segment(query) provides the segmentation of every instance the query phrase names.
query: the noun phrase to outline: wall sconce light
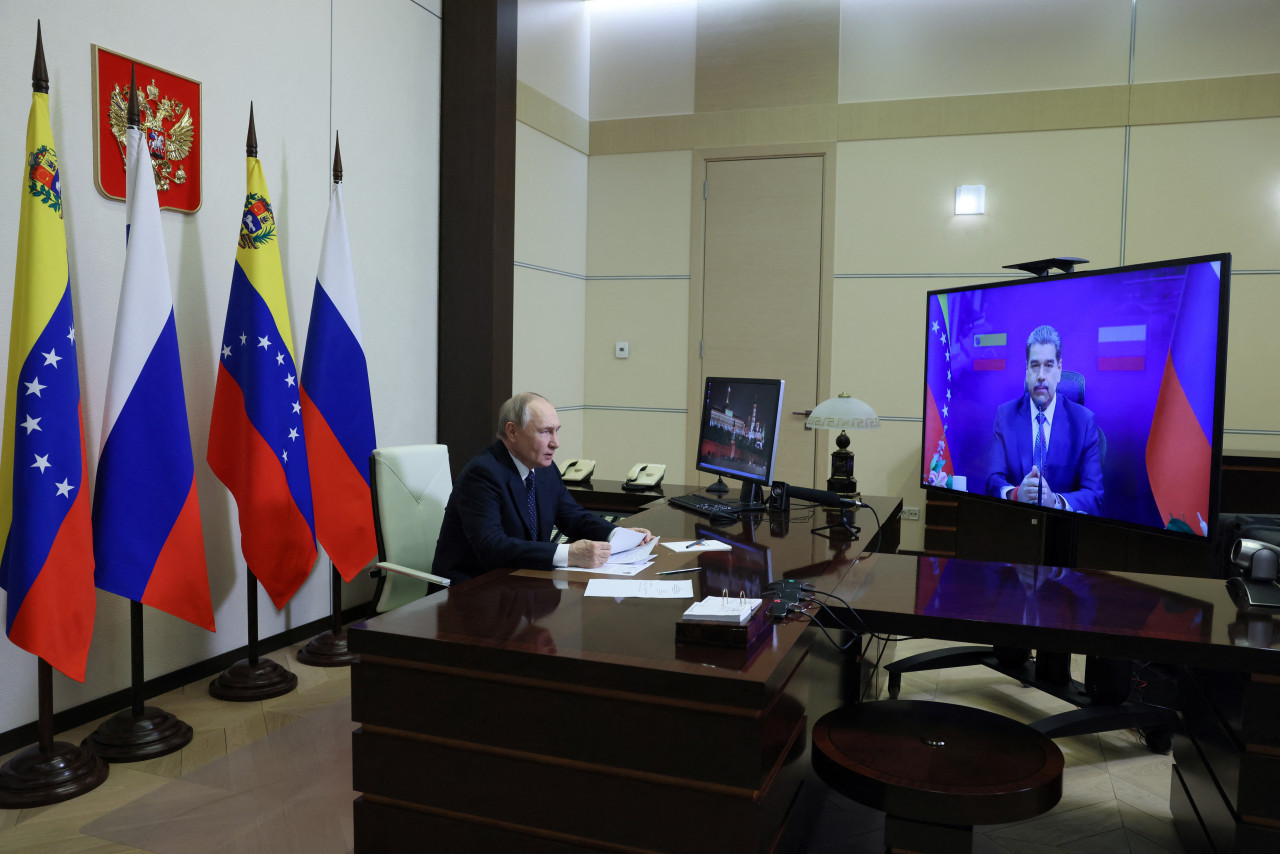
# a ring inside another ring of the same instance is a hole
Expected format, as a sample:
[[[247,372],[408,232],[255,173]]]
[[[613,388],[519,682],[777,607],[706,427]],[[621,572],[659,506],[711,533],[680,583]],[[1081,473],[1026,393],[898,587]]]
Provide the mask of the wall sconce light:
[[[955,202],[954,215],[981,215],[985,213],[985,185],[963,185],[956,188]]]

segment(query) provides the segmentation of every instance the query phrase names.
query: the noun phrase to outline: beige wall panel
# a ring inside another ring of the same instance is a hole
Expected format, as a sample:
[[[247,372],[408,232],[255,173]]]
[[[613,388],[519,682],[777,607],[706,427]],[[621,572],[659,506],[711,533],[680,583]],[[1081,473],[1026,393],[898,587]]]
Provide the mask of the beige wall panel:
[[[590,31],[586,4],[580,0],[518,0],[517,78],[579,115],[586,117],[589,113]]]
[[[1031,90],[1102,86],[1127,83],[1131,5],[1123,0],[1073,0],[1069,2],[1028,2],[1024,0],[967,0],[958,3],[935,0],[845,0],[841,3],[839,97],[841,103]]]
[[[848,103],[839,105],[838,134],[840,140],[874,139],[1123,126],[1128,118],[1130,86],[1104,86],[1099,87],[873,102]]]
[[[772,0],[699,0],[697,7],[697,45],[695,91],[695,111],[704,112],[778,106],[835,103],[837,99],[840,21],[839,0],[791,0],[783,4]]]
[[[559,436],[560,446],[555,455],[555,460],[557,464],[566,460],[582,458],[586,456],[583,452],[583,444],[585,413],[582,409],[558,409],[557,413],[561,422],[561,430]]]
[[[646,280],[590,281],[586,287],[585,400],[592,405],[631,406],[686,409],[689,281],[682,280]],[[629,359],[615,359],[614,348],[617,341],[626,341],[631,349]]]
[[[590,130],[587,119],[570,110],[522,81],[517,81],[517,97],[516,116],[518,121],[584,154],[588,153]]]
[[[796,143],[830,142],[837,138],[837,108],[835,104],[736,110],[690,115],[591,122],[591,152],[598,155],[693,149],[777,145]]]
[[[591,276],[633,275],[688,275],[690,222],[689,188],[692,172],[692,153],[687,151],[590,157],[588,168],[587,247],[587,274]]]
[[[1126,258],[1131,263],[1223,251],[1232,252],[1234,269],[1280,269],[1280,124],[1280,118],[1137,127],[1131,133]]]
[[[1136,85],[1132,87],[1130,123],[1134,125],[1268,117],[1280,115],[1280,74],[1263,75]]]
[[[593,120],[692,113],[694,108],[697,4],[688,0],[651,0],[643,3],[586,3],[590,22],[590,116]]]
[[[581,275],[585,275],[586,240],[587,156],[521,123],[516,124],[516,178],[514,256],[516,261]]]
[[[835,273],[997,273],[1005,263],[1067,254],[1090,258],[1095,265],[1114,265],[1119,257],[1124,132],[1120,129],[1091,130],[840,143],[838,157]],[[954,216],[955,187],[962,184],[986,185],[986,215]]]
[[[1274,379],[1265,379],[1264,366],[1280,363],[1280,335],[1276,335],[1276,318],[1280,313],[1280,275],[1245,275],[1232,278],[1226,402],[1224,429],[1231,430],[1268,431],[1273,435],[1225,433],[1224,448],[1280,450],[1280,403]]]
[[[831,384],[832,395],[845,392],[868,403],[880,417],[922,417],[926,293],[931,290],[977,283],[981,279],[837,279],[834,287]]]
[[[585,324],[585,284],[584,280],[518,267],[514,269],[513,342],[513,360],[512,373],[513,391],[536,391],[556,404],[569,406],[582,404],[584,379],[583,331]]]
[[[666,479],[673,483],[682,483],[687,455],[686,442],[686,415],[681,412],[653,412],[592,409],[585,412],[585,435],[582,456],[597,461],[596,478],[621,481],[633,465],[640,462],[665,464],[667,469]]]
[[[1280,3],[1268,0],[1139,0],[1134,68],[1135,83],[1280,72]]]

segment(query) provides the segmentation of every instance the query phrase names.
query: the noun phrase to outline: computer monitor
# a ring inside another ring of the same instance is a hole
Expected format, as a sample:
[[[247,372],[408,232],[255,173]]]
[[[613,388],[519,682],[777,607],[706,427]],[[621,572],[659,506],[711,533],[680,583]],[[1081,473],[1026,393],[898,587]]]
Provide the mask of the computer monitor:
[[[740,500],[744,509],[763,507],[765,489],[773,480],[778,428],[781,423],[784,383],[782,379],[764,379],[708,377],[705,384],[696,460],[697,470],[742,481]]]
[[[963,492],[991,501],[1021,501],[1067,519],[1082,514],[1121,526],[1192,540],[1212,538],[1216,532],[1225,389],[1230,255],[1222,254],[933,291],[927,295],[922,484],[931,491]],[[1043,408],[1047,433],[1041,442],[1037,417]]]

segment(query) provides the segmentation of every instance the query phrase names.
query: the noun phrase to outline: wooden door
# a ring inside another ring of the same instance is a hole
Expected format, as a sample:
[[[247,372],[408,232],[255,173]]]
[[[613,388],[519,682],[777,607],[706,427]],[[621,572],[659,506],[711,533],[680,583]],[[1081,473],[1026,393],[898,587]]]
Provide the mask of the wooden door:
[[[792,411],[811,409],[818,401],[824,157],[819,155],[707,161],[702,283],[701,372],[693,398],[700,398],[706,376],[780,378],[785,380],[784,415],[780,428],[774,479],[811,486],[815,473],[816,431],[803,430],[803,417],[791,415]],[[715,479],[698,473],[699,484]],[[690,421],[696,423],[699,413],[690,411]]]

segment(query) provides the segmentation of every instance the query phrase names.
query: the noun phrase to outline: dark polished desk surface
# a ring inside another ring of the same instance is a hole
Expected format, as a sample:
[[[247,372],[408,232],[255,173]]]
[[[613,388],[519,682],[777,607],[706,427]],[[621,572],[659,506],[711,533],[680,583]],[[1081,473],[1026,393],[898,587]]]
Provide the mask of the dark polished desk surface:
[[[361,655],[352,673],[353,718],[362,723],[353,740],[356,852],[416,851],[428,836],[449,850],[593,851],[613,849],[690,854],[785,851],[812,808],[805,723],[848,701],[841,693],[847,661],[833,653],[805,616],[790,616],[749,653],[676,643],[674,625],[691,600],[584,597],[590,572],[499,570],[350,628],[350,647]],[[1280,616],[1238,614],[1221,580],[1083,571],[875,553],[875,521],[859,509],[863,540],[828,540],[810,532],[827,521],[824,512],[752,517],[724,529],[660,502],[633,519],[668,540],[720,538],[734,545],[730,552],[677,553],[658,546],[656,563],[636,577],[650,580],[663,570],[697,566],[697,571],[663,578],[691,581],[695,596],[759,592],[768,581],[794,577],[842,598],[873,631],[1119,656],[1246,673],[1280,674]],[[896,516],[901,500],[867,498],[883,519]]]
[[[674,541],[709,536],[734,543],[734,551],[681,555],[658,547],[656,564],[636,577],[651,578],[660,570],[698,566],[700,571],[666,578],[692,580],[696,597],[722,591],[757,593],[765,582],[787,578],[801,579],[842,598],[873,630],[946,639],[1148,659],[1165,663],[1280,674],[1280,616],[1239,613],[1221,580],[1133,573],[1115,573],[863,552],[874,546],[874,535],[852,543],[812,535],[811,528],[826,521],[821,511],[807,520],[795,511],[787,518],[762,514],[724,528],[712,528],[705,520],[661,503],[630,520]],[[459,644],[511,645],[513,649],[556,657],[623,659],[674,672],[696,671],[705,663],[678,658],[670,627],[687,605],[687,600],[631,599],[600,609],[582,595],[591,574],[567,571],[490,573],[465,586],[370,621],[366,629],[431,640],[456,640]],[[868,501],[887,517],[901,501],[869,497]],[[788,635],[808,620],[794,615],[777,630]],[[524,635],[503,637],[518,626]]]

